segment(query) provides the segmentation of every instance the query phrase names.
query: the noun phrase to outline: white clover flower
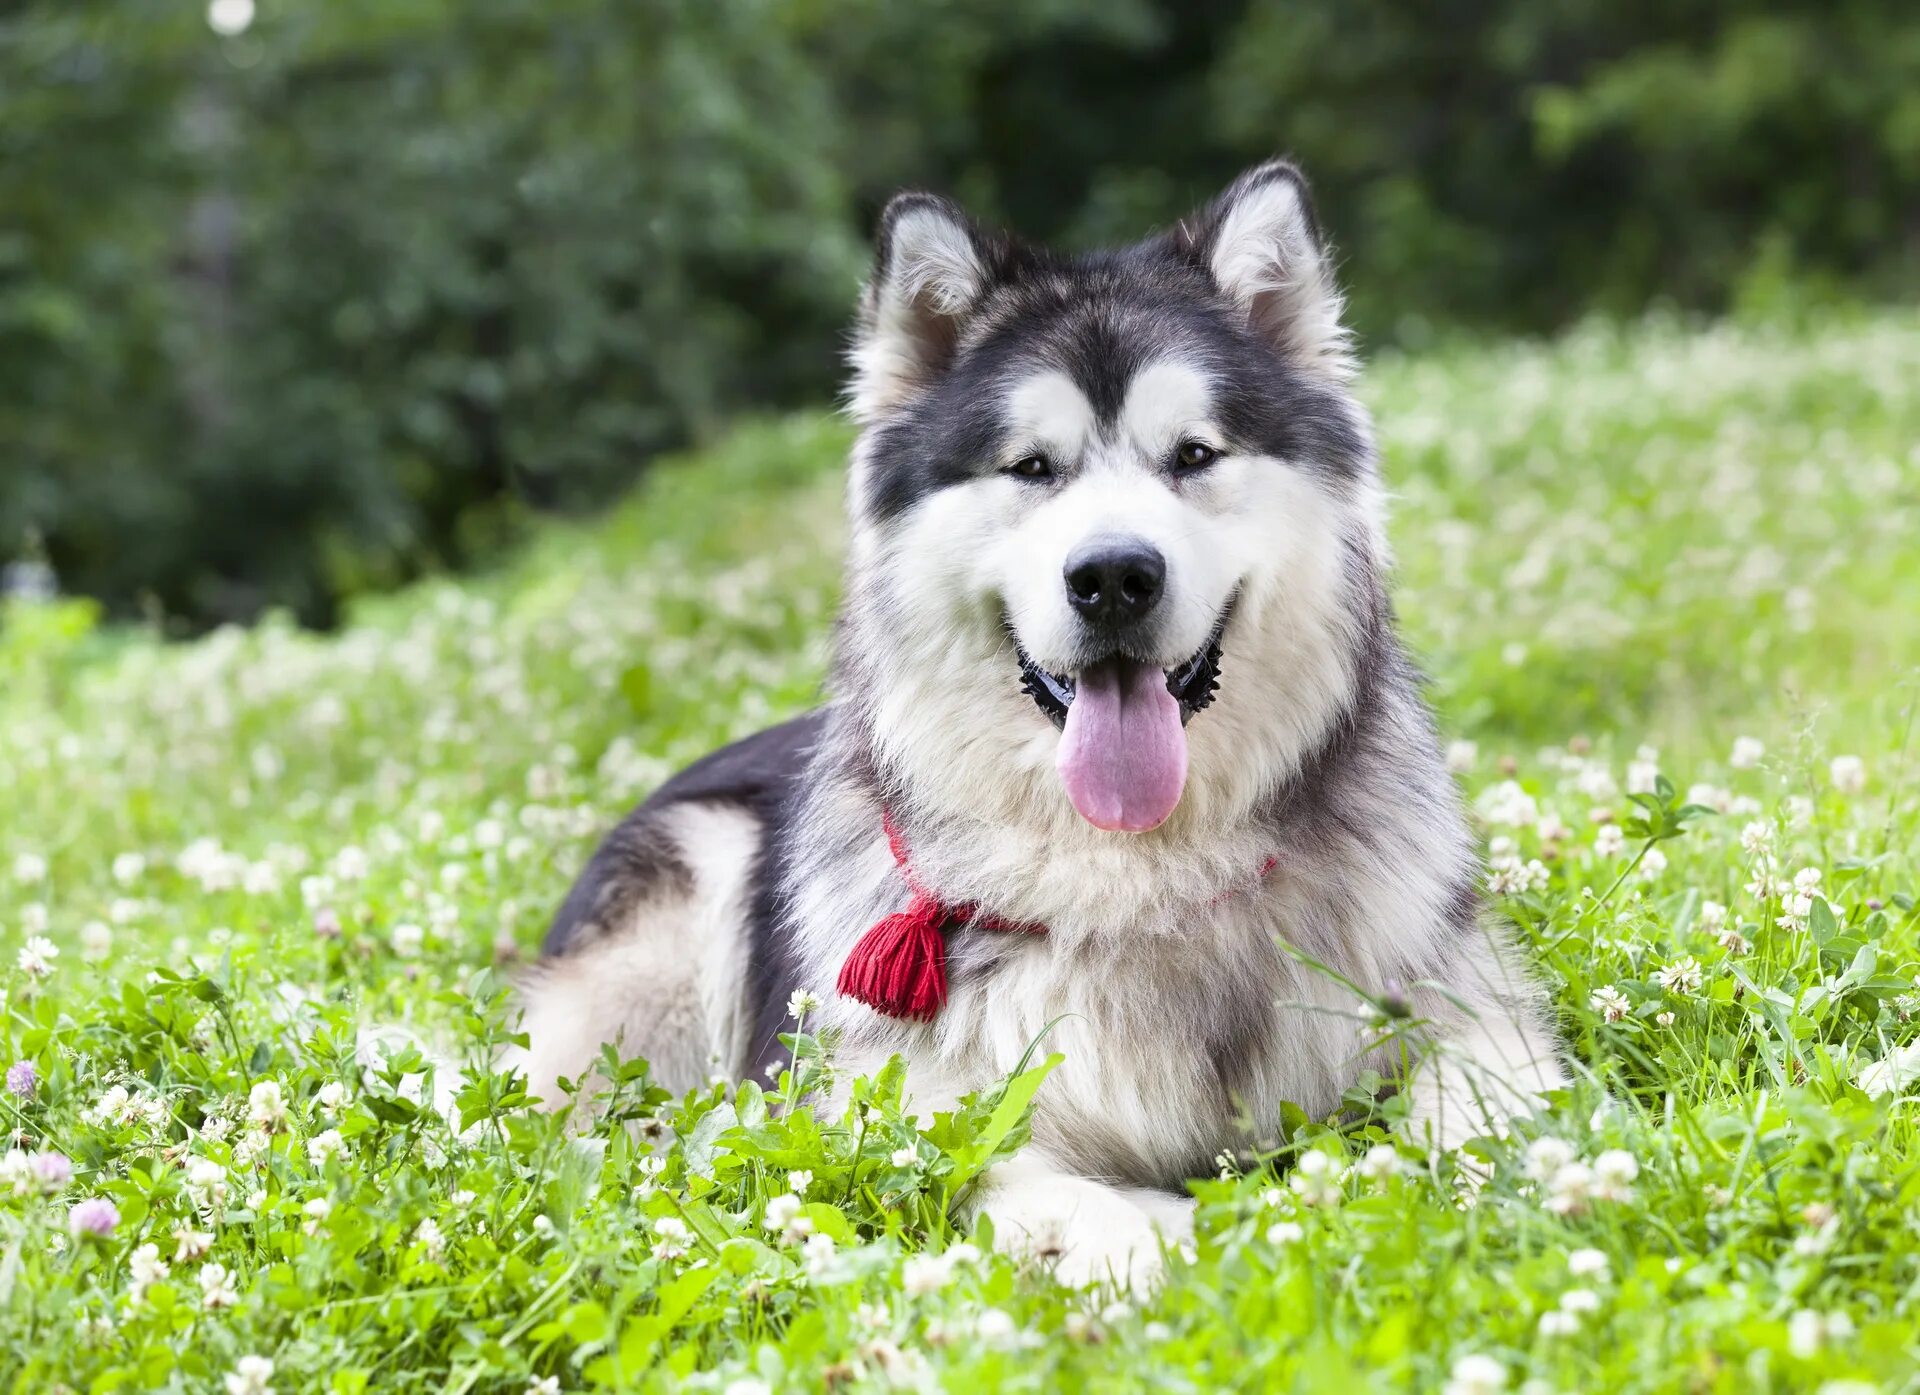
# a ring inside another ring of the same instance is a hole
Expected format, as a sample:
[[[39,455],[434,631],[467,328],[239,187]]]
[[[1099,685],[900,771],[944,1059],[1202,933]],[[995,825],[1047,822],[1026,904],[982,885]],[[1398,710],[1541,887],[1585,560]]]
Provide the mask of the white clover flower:
[[[981,1250],[970,1241],[960,1241],[950,1246],[943,1252],[943,1256],[949,1265],[957,1267],[964,1266],[970,1267],[979,1263],[983,1257]]]
[[[1579,1288],[1566,1291],[1561,1297],[1559,1304],[1561,1310],[1571,1314],[1583,1314],[1598,1311],[1601,1305],[1599,1296],[1592,1289]]]
[[[129,1272],[132,1283],[131,1294],[133,1301],[137,1303],[144,1301],[147,1289],[166,1278],[170,1272],[169,1265],[161,1259],[158,1246],[153,1243],[145,1243],[136,1248],[129,1256]]]
[[[771,1387],[766,1381],[752,1377],[742,1377],[730,1381],[723,1389],[723,1395],[771,1395]]]
[[[82,961],[92,964],[104,962],[111,955],[113,936],[111,928],[103,922],[94,920],[86,923],[79,933]]]
[[[111,874],[115,882],[123,886],[128,885],[144,876],[148,866],[146,857],[139,852],[130,851],[117,854],[111,863]]]
[[[35,885],[45,881],[49,872],[49,863],[44,856],[31,852],[22,852],[16,856],[13,866],[13,875],[16,882],[22,885]]]
[[[1642,748],[1641,755],[1626,766],[1625,790],[1629,794],[1651,795],[1655,793],[1659,772],[1657,757],[1648,757],[1646,748]]]
[[[1649,847],[1641,859],[1637,874],[1642,881],[1651,881],[1657,879],[1668,867],[1668,858],[1658,847]]]
[[[1528,827],[1538,822],[1539,813],[1536,801],[1515,781],[1510,779],[1500,782],[1484,791],[1477,802],[1477,808],[1483,820],[1490,826]]]
[[[94,1104],[88,1112],[88,1117],[99,1126],[130,1123],[139,1116],[137,1103],[124,1085],[113,1085]]]
[[[390,934],[390,944],[395,956],[402,958],[415,958],[422,952],[425,940],[425,931],[420,925],[413,923],[402,923],[394,926]]]
[[[1784,886],[1777,888],[1782,904],[1782,913],[1775,922],[1782,928],[1795,931],[1804,929],[1816,900],[1820,899],[1821,870],[1809,866],[1795,874],[1790,888]]]
[[[951,1280],[954,1267],[944,1256],[923,1254],[909,1257],[902,1266],[901,1280],[903,1290],[909,1298],[929,1295],[945,1288]]]
[[[1288,1179],[1289,1186],[1303,1204],[1312,1207],[1324,1207],[1338,1205],[1343,1198],[1340,1177],[1333,1171],[1332,1160],[1326,1153],[1314,1150],[1301,1155]]]
[[[263,1132],[275,1132],[286,1124],[289,1116],[286,1102],[280,1084],[272,1079],[257,1082],[250,1090],[248,1102],[248,1119]]]
[[[804,1195],[814,1180],[814,1174],[809,1170],[796,1170],[788,1172],[787,1179],[790,1191],[798,1195]]]
[[[1793,1313],[1788,1322],[1788,1345],[1791,1353],[1804,1361],[1818,1354],[1825,1337],[1825,1322],[1821,1315],[1811,1310],[1803,1309]]]
[[[315,1101],[321,1107],[330,1111],[338,1110],[347,1100],[347,1086],[341,1080],[329,1080],[323,1084],[315,1094]]]
[[[1445,760],[1448,771],[1455,773],[1465,773],[1475,765],[1478,759],[1478,745],[1471,740],[1455,740],[1446,747]]]
[[[307,1143],[307,1151],[311,1166],[322,1169],[329,1160],[339,1153],[344,1146],[345,1141],[338,1129],[328,1129],[311,1137]]]
[[[1523,864],[1518,857],[1506,857],[1491,861],[1488,888],[1491,894],[1505,896],[1522,895],[1535,890],[1544,889],[1550,881],[1550,872],[1540,859],[1532,859]]]
[[[1577,1161],[1568,1163],[1557,1170],[1547,1182],[1546,1209],[1558,1215],[1579,1215],[1587,1209],[1594,1192],[1594,1172],[1586,1164]]]
[[[1451,1369],[1450,1376],[1443,1389],[1443,1395],[1498,1395],[1508,1387],[1508,1371],[1502,1363],[1487,1355],[1474,1354],[1458,1357]]]
[[[1396,1149],[1391,1144],[1375,1144],[1363,1157],[1357,1166],[1357,1171],[1362,1178],[1377,1186],[1383,1186],[1399,1175],[1403,1171],[1402,1161]]]
[[[1625,835],[1619,824],[1608,822],[1600,825],[1595,832],[1594,851],[1597,856],[1610,859],[1621,855],[1625,847]]]
[[[761,1223],[769,1231],[778,1232],[782,1240],[788,1243],[796,1243],[804,1239],[813,1229],[811,1219],[802,1214],[804,1204],[798,1195],[788,1193],[769,1199]]]
[[[1631,1009],[1631,1003],[1615,985],[1603,985],[1592,992],[1589,999],[1589,1007],[1602,1015],[1604,1022],[1615,1023],[1626,1017]]]
[[[808,1235],[802,1248],[803,1265],[811,1277],[820,1277],[829,1267],[837,1252],[837,1246],[832,1237],[823,1233]]]
[[[187,1185],[189,1196],[196,1208],[205,1211],[223,1207],[229,1193],[225,1167],[211,1159],[197,1156],[187,1166]]]
[[[1631,1153],[1620,1149],[1603,1151],[1593,1162],[1594,1195],[1602,1200],[1625,1201],[1631,1198],[1631,1185],[1639,1176],[1639,1164]]]
[[[1525,1172],[1528,1177],[1536,1181],[1548,1181],[1562,1168],[1574,1160],[1574,1150],[1567,1142],[1552,1136],[1543,1136],[1529,1145],[1526,1154]]]
[[[651,1251],[656,1260],[682,1259],[689,1251],[693,1235],[684,1221],[674,1216],[661,1216],[652,1223],[656,1239]]]
[[[1712,899],[1703,900],[1696,919],[1696,926],[1708,934],[1718,933],[1725,924],[1727,916],[1727,906]]]
[[[1867,782],[1867,773],[1863,760],[1855,755],[1843,755],[1832,758],[1829,771],[1833,786],[1843,795],[1854,796],[1864,792]]]
[[[1673,1026],[1676,1020],[1676,1014],[1669,1010],[1664,1010],[1655,1014],[1654,1019],[1655,1024],[1662,1028],[1669,1028]]]
[[[1292,1221],[1279,1221],[1268,1227],[1265,1233],[1265,1238],[1269,1244],[1277,1246],[1290,1245],[1304,1238],[1305,1233],[1302,1226]]]
[[[445,1255],[445,1235],[432,1217],[422,1219],[415,1231],[415,1239],[424,1246],[425,1252],[429,1259],[437,1262]]]
[[[561,1389],[560,1379],[556,1376],[533,1377],[523,1395],[560,1395]]]
[[[1538,1321],[1538,1332],[1544,1338],[1559,1338],[1573,1335],[1579,1328],[1579,1319],[1574,1313],[1561,1310],[1549,1310],[1541,1315]]]
[[[206,1310],[217,1310],[231,1307],[238,1303],[240,1297],[231,1282],[231,1276],[225,1266],[216,1262],[208,1262],[200,1269],[198,1277],[202,1290],[202,1304]]]
[[[911,1146],[906,1146],[894,1151],[890,1156],[891,1165],[896,1168],[904,1169],[917,1167],[919,1160],[919,1155],[917,1149]]]
[[[1610,1260],[1604,1252],[1593,1248],[1580,1248],[1569,1253],[1567,1260],[1569,1273],[1576,1277],[1590,1277],[1604,1281],[1610,1272]]]
[[[1804,827],[1811,819],[1814,812],[1814,802],[1809,796],[1795,795],[1787,799],[1787,811],[1790,824],[1796,827]]]
[[[36,935],[29,938],[17,953],[16,964],[19,971],[36,980],[48,976],[52,971],[53,961],[59,957],[59,948],[45,936]]]
[[[270,1359],[255,1355],[241,1357],[236,1364],[235,1370],[223,1377],[227,1395],[273,1395],[269,1383],[275,1371],[275,1363]]]
[[[1572,836],[1572,829],[1552,809],[1543,812],[1535,827],[1536,837],[1543,843],[1549,844],[1564,841]]]
[[[802,1020],[818,1011],[821,1006],[821,999],[813,992],[804,988],[792,991],[787,1003],[787,1015],[797,1020]]]
[[[1738,736],[1734,741],[1729,759],[1730,766],[1735,769],[1751,769],[1765,756],[1765,748],[1762,742],[1750,736]]]
[[[1620,792],[1609,768],[1597,762],[1584,762],[1578,768],[1575,775],[1575,787],[1581,795],[1593,802],[1601,802],[1613,799]]]
[[[1663,989],[1678,996],[1686,996],[1698,992],[1702,985],[1703,977],[1702,968],[1693,956],[1684,956],[1654,972],[1654,978]]]
[[[976,1334],[982,1343],[990,1349],[1008,1349],[1018,1344],[1019,1328],[1011,1315],[1000,1309],[988,1309],[980,1314],[975,1325]]]

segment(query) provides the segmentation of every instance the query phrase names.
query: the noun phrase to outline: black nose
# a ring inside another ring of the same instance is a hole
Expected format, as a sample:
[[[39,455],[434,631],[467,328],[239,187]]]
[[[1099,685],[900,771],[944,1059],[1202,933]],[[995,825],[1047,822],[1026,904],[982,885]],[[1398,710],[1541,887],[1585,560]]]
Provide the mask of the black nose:
[[[1165,577],[1165,562],[1160,552],[1142,540],[1131,538],[1100,538],[1083,545],[1070,556],[1063,571],[1069,603],[1088,622],[1106,625],[1121,624],[1142,619],[1154,608],[1161,596]]]

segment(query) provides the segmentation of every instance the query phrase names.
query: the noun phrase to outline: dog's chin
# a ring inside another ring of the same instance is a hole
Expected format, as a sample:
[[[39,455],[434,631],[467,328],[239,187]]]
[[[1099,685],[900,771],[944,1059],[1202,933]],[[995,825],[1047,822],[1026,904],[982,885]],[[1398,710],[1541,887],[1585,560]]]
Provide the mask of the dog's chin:
[[[1141,834],[1170,818],[1182,795],[1187,776],[1186,724],[1211,703],[1218,689],[1224,638],[1232,607],[1231,599],[1222,609],[1204,645],[1171,668],[1119,651],[1094,656],[1065,673],[1036,662],[1014,636],[1021,684],[1040,711],[1061,730],[1056,764],[1066,795],[1083,818],[1102,830]]]

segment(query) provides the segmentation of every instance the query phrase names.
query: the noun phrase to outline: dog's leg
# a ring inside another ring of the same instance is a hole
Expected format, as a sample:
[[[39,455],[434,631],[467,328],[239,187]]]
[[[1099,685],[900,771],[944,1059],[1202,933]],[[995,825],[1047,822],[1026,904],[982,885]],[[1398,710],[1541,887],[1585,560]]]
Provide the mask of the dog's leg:
[[[616,1043],[623,1057],[645,1056],[656,1081],[677,1092],[700,1084],[716,1071],[732,1076],[743,1070],[751,1027],[746,996],[747,917],[752,869],[760,849],[760,823],[747,811],[720,804],[687,803],[652,814],[647,832],[671,850],[671,860],[654,854],[644,875],[607,874],[605,891],[579,942],[537,964],[520,986],[529,1050],[515,1062],[528,1073],[530,1090],[553,1108],[566,1102],[557,1080],[578,1078],[592,1068],[603,1043]]]
[[[1113,1186],[1076,1175],[1054,1164],[1046,1155],[1031,1148],[990,1170],[964,1208],[965,1218],[984,1212],[992,1221],[997,1247],[1050,1263],[1059,1281],[1076,1288],[1109,1281],[1123,1291],[1142,1293],[1155,1288],[1164,1274],[1164,1247],[1187,1240],[1192,1230],[1192,1201]]]

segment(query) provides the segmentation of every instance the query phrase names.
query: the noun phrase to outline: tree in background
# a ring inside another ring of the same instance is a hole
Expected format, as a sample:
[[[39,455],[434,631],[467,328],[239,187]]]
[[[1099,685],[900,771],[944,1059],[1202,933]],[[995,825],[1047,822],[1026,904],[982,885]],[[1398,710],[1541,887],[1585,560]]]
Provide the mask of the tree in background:
[[[1542,331],[1593,309],[1627,314],[1656,298],[1713,311],[1788,274],[1893,294],[1912,286],[1920,231],[1920,29],[1899,0],[1669,5],[1198,0],[263,0],[219,0],[213,14],[132,0],[29,0],[0,22],[0,555],[46,555],[66,586],[198,626],[280,605],[325,623],[344,597],[486,555],[531,508],[585,508],[611,497],[659,451],[704,436],[737,411],[819,399],[831,391],[871,214],[902,183],[947,188],[987,217],[1073,246],[1131,236],[1180,214],[1250,160],[1289,150],[1312,172],[1354,281],[1357,321],[1375,343],[1448,325]]]

